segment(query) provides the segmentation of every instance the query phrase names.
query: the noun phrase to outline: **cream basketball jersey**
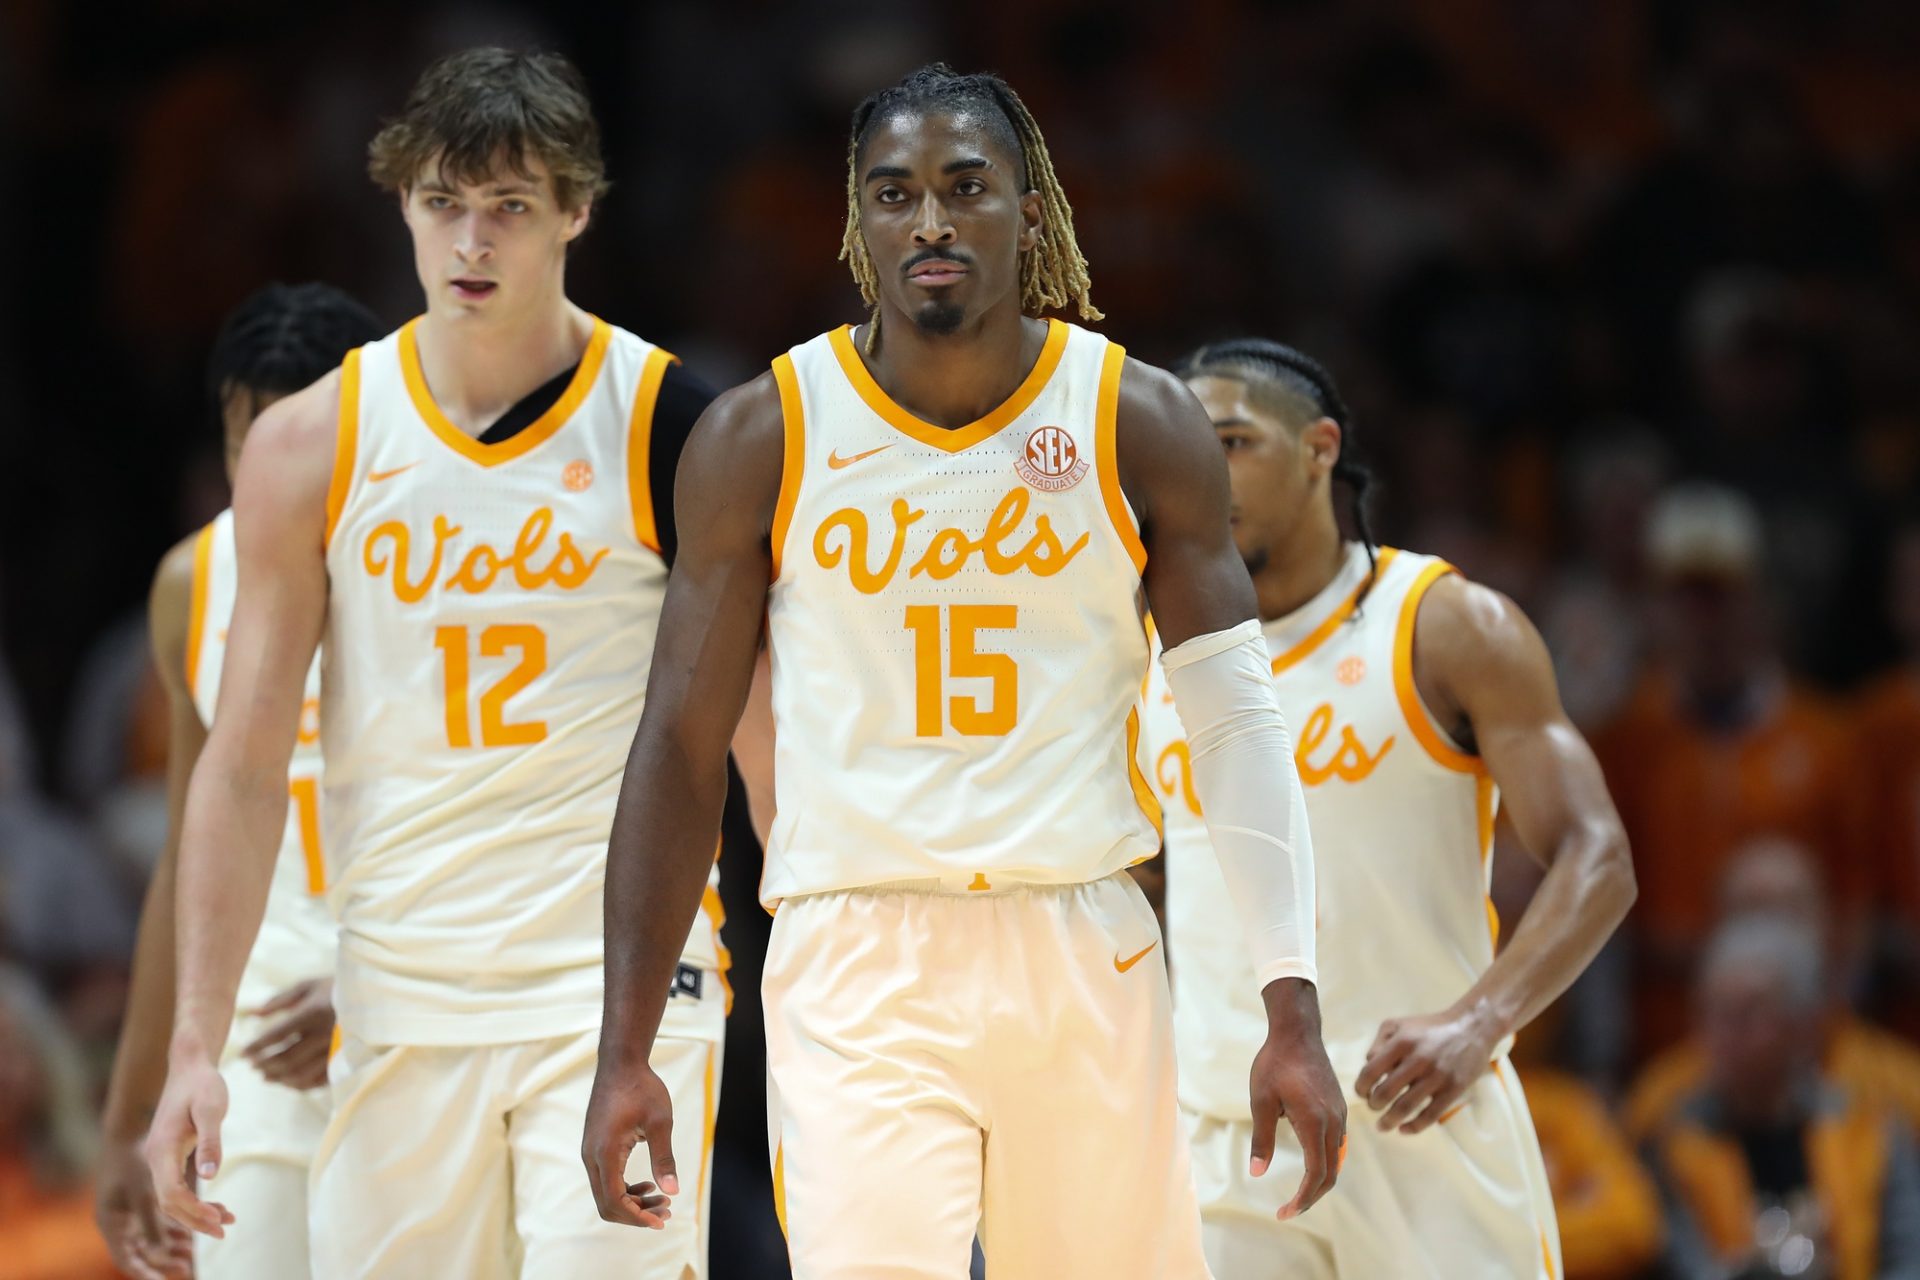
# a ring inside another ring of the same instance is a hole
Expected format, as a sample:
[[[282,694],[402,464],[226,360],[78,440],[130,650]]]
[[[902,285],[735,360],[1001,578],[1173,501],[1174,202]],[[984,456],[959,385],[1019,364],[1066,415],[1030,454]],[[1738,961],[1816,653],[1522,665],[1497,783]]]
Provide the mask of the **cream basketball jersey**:
[[[1374,584],[1361,595],[1369,571],[1365,550],[1356,544],[1336,579],[1313,601],[1265,627],[1281,706],[1292,734],[1315,847],[1321,1011],[1325,1043],[1339,1079],[1350,1087],[1383,1020],[1444,1009],[1475,981],[1493,960],[1495,926],[1487,890],[1497,790],[1481,762],[1454,747],[1426,712],[1413,681],[1414,622],[1426,590],[1451,567],[1431,557],[1383,548]],[[1181,1100],[1190,1110],[1228,1120],[1249,1118],[1247,1076],[1267,1023],[1228,892],[1202,824],[1183,733],[1157,661],[1145,694],[1144,762],[1166,804],[1167,916]]]
[[[281,844],[276,856],[266,910],[237,991],[237,1008],[255,1008],[296,982],[329,975],[334,968],[335,926],[324,899],[327,877],[318,812],[321,771],[318,676],[318,657],[308,674],[297,740],[289,770],[289,809]],[[195,542],[186,666],[188,687],[201,720],[210,727],[214,718],[237,584],[233,515],[229,509],[202,529]]]
[[[413,324],[350,355],[342,367],[341,414],[328,523],[329,610],[323,651],[324,822],[337,876],[331,895],[341,927],[336,1003],[345,1028],[368,1043],[491,1043],[569,1034],[597,1026],[601,1007],[602,895],[606,847],[625,759],[642,707],[668,568],[657,547],[647,468],[653,402],[672,356],[598,319],[577,371],[553,408],[505,442],[483,444],[457,429],[435,404],[421,368]],[[712,889],[686,948],[688,964],[719,968],[718,897]]]
[[[1146,555],[1118,480],[1113,437],[1123,350],[1095,333],[1052,320],[1039,361],[1010,399],[977,423],[947,431],[909,415],[876,384],[843,327],[775,360],[786,430],[785,472],[775,520],[769,617],[777,755],[777,810],[762,888],[763,900],[876,884],[937,879],[963,888],[1090,881],[1151,855],[1157,847],[1157,805],[1133,761],[1138,732],[1136,700],[1147,659],[1139,577]]]

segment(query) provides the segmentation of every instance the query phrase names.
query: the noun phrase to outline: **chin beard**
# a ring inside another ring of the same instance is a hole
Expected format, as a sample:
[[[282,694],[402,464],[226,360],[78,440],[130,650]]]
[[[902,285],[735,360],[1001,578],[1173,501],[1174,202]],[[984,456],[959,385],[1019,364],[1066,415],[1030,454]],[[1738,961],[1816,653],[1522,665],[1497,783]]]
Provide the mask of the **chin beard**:
[[[922,333],[935,336],[946,336],[957,332],[965,319],[965,309],[955,304],[930,300],[914,314],[915,325]]]

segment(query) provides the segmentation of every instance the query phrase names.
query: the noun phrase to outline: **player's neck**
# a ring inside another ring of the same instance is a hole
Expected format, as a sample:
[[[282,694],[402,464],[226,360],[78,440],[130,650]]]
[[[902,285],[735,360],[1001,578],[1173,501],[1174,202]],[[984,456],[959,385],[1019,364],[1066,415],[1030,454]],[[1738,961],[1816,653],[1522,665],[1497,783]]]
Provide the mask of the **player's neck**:
[[[902,313],[890,310],[884,315],[878,352],[864,358],[876,382],[897,404],[926,421],[948,428],[961,428],[990,414],[1018,390],[1037,362],[1048,332],[1044,321],[1029,321],[1016,310],[995,310],[955,332],[943,335],[925,334]],[[855,335],[857,348],[865,339],[864,328]]]
[[[1253,577],[1262,622],[1286,617],[1317,597],[1333,582],[1347,562],[1347,546],[1329,510],[1323,519],[1304,520],[1297,540],[1286,557],[1272,557]]]
[[[506,316],[442,316],[430,311],[421,321],[416,334],[422,370],[437,406],[455,425],[476,437],[517,402],[579,362],[592,333],[593,319],[557,290],[550,302]]]

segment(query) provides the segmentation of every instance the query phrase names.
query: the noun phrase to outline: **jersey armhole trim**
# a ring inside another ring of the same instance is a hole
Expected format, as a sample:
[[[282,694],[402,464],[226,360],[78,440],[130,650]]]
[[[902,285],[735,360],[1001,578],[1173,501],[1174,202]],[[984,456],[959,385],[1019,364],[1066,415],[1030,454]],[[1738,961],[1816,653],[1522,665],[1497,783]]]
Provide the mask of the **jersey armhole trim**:
[[[1421,746],[1434,761],[1453,771],[1473,775],[1485,774],[1488,768],[1483,760],[1460,751],[1437,724],[1419,694],[1413,673],[1413,650],[1417,618],[1423,598],[1432,585],[1441,578],[1456,571],[1451,564],[1436,560],[1419,574],[1402,603],[1396,627],[1393,654],[1393,673],[1396,696],[1403,717]]]
[[[214,526],[211,522],[197,534],[194,546],[190,592],[190,607],[185,660],[185,676],[189,697],[197,699],[199,675],[204,638],[210,579]]]
[[[1118,343],[1108,342],[1102,365],[1096,409],[1096,450],[1100,487],[1110,521],[1133,565],[1136,575],[1144,573],[1148,557],[1138,526],[1120,485],[1117,452],[1117,420],[1119,388],[1126,357],[1125,349]]]
[[[643,365],[630,416],[628,440],[628,484],[634,531],[637,540],[657,555],[662,554],[651,488],[651,439],[654,414],[661,385],[668,366],[679,363],[677,356],[656,347],[647,356]]]
[[[770,535],[771,581],[778,581],[782,574],[783,556],[803,474],[805,437],[804,408],[796,371],[790,354],[784,353],[774,359],[772,369],[778,387],[783,424],[784,445],[780,487]]]
[[[334,458],[327,499],[327,515],[323,547],[330,545],[351,488],[357,452],[362,349],[357,348],[348,352],[342,364]]]

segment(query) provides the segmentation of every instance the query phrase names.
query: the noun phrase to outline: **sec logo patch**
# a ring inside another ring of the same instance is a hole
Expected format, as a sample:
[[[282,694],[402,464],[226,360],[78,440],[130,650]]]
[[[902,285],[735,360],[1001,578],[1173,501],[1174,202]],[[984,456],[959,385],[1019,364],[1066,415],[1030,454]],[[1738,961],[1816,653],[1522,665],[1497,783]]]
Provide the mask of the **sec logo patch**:
[[[1030,433],[1015,464],[1016,473],[1028,486],[1043,492],[1060,492],[1075,486],[1089,470],[1089,463],[1078,455],[1077,446],[1069,433],[1057,426],[1043,426]]]

